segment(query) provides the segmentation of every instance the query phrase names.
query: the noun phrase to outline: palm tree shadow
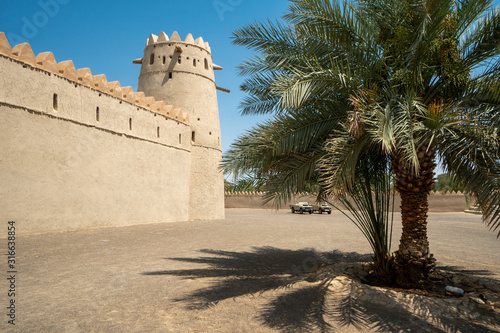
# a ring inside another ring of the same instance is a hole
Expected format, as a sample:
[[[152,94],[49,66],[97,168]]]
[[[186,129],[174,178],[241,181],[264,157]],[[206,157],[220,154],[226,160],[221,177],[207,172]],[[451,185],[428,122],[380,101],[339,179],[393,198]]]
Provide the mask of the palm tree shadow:
[[[208,266],[207,268],[145,272],[144,275],[174,275],[189,279],[206,278],[224,278],[211,287],[196,291],[182,299],[175,301],[188,301],[190,308],[197,309],[210,306],[220,301],[245,295],[251,295],[271,290],[288,287],[299,282],[316,279],[315,275],[320,268],[328,266],[338,262],[369,262],[371,259],[369,255],[362,255],[355,253],[346,253],[338,251],[327,253],[321,253],[310,249],[296,250],[287,250],[268,247],[254,248],[254,252],[235,252],[203,249],[198,252],[214,256],[195,258],[164,258],[171,260],[201,264]]]
[[[192,258],[165,258],[165,259],[204,265],[203,268],[146,272],[141,274],[148,275],[170,275],[190,279],[212,278],[216,282],[209,287],[196,290],[182,298],[174,300],[178,302],[185,302],[188,309],[202,309],[213,306],[223,300],[262,293],[272,290],[282,290],[281,294],[264,306],[258,318],[265,326],[285,331],[307,331],[335,332],[337,327],[352,326],[363,332],[369,329],[379,332],[406,331],[409,325],[422,331],[431,332],[455,332],[462,331],[489,332],[481,323],[473,323],[465,319],[455,318],[431,318],[435,321],[430,325],[427,308],[436,305],[423,298],[419,313],[410,312],[400,305],[397,300],[387,296],[382,289],[371,288],[370,296],[365,292],[369,287],[359,282],[365,274],[362,264],[372,261],[370,255],[337,251],[329,252],[318,252],[311,249],[293,250],[278,249],[271,247],[259,247],[250,252],[235,252],[204,249],[199,251],[207,256]]]
[[[464,268],[460,266],[448,266],[438,265],[436,268],[442,271],[454,273],[478,276],[488,276],[493,277],[495,274],[490,271],[486,270],[473,270]]]

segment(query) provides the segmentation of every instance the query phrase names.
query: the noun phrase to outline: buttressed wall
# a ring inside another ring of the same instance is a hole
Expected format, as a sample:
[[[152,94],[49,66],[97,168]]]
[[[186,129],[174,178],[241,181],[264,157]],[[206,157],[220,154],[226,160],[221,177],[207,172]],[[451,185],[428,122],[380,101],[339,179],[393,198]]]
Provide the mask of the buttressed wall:
[[[35,55],[27,43],[11,47],[4,34],[0,32],[0,112],[2,119],[0,123],[0,172],[2,183],[0,187],[0,219],[4,221],[15,220],[20,233],[40,232],[55,230],[68,230],[73,228],[139,224],[197,219],[216,219],[224,217],[223,182],[201,190],[194,188],[192,177],[197,175],[199,170],[214,168],[204,173],[218,176],[210,181],[216,183],[221,175],[217,169],[220,158],[220,148],[210,147],[216,153],[193,157],[193,132],[206,125],[219,141],[218,115],[216,129],[211,123],[197,127],[192,127],[192,116],[179,107],[188,106],[190,102],[177,103],[177,99],[160,99],[143,92],[134,92],[131,87],[123,87],[117,82],[108,82],[105,75],[93,75],[88,68],[76,69],[71,61],[57,62],[50,51]],[[188,209],[194,198],[212,209],[195,214]],[[213,197],[222,196],[221,203],[213,202]],[[192,89],[197,85],[184,84]],[[220,193],[211,193],[220,187]],[[204,166],[192,166],[197,162]],[[200,198],[199,193],[208,194]],[[193,90],[192,96],[199,95]]]

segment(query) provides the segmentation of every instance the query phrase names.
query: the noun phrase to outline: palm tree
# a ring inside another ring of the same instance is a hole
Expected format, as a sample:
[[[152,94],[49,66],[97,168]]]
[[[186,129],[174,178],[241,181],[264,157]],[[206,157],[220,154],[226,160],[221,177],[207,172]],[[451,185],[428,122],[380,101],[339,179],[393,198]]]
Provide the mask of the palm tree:
[[[223,159],[224,170],[234,173],[252,173],[265,180],[269,198],[279,203],[285,201],[312,179],[321,183],[321,196],[353,194],[365,171],[392,169],[393,181],[384,176],[376,178],[381,182],[392,182],[400,196],[403,230],[399,247],[395,254],[397,284],[408,287],[425,285],[435,260],[429,250],[427,235],[428,197],[434,182],[434,169],[438,161],[470,193],[476,196],[484,215],[485,222],[495,231],[500,225],[500,165],[498,129],[500,120],[500,12],[491,8],[491,0],[391,0],[369,1],[292,0],[283,22],[259,22],[248,25],[234,32],[234,43],[255,50],[256,54],[239,66],[241,74],[249,76],[241,87],[249,94],[242,104],[242,114],[274,114],[273,118],[248,132],[236,141]],[[385,163],[371,164],[366,162],[382,159]]]

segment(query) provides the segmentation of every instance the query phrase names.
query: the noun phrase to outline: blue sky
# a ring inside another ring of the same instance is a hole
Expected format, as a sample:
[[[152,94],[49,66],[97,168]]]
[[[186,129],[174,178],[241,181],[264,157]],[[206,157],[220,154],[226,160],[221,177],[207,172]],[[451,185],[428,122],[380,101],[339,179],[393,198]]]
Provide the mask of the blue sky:
[[[210,43],[214,62],[225,69],[215,73],[217,85],[231,90],[230,94],[218,92],[219,111],[222,135],[222,148],[225,152],[231,143],[240,135],[265,118],[261,116],[240,116],[238,105],[245,95],[238,90],[243,78],[238,76],[235,68],[244,59],[250,55],[249,51],[231,44],[230,36],[233,31],[246,24],[257,20],[272,19],[279,19],[286,10],[288,4],[288,0],[155,0],[132,1],[100,0],[32,0],[14,1],[0,0],[2,7],[0,14],[0,31],[5,32],[12,46],[22,42],[29,42],[35,54],[46,51],[52,51],[57,61],[72,60],[76,68],[89,67],[94,75],[106,74],[108,81],[120,81],[122,86],[131,86],[136,89],[140,66],[132,64],[132,60],[142,57],[146,40],[152,32],[157,35],[163,30],[170,36],[173,31],[178,31],[182,39],[191,32],[195,39],[200,36]],[[496,0],[495,4],[499,4],[500,0]]]

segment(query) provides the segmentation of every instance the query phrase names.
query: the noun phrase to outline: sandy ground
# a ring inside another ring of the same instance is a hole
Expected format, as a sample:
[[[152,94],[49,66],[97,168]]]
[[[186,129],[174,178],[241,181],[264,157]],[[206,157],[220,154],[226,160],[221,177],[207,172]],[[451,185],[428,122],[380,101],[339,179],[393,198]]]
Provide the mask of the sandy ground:
[[[316,301],[308,290],[313,284],[296,277],[295,273],[315,267],[325,258],[338,261],[369,261],[370,249],[368,243],[350,221],[337,212],[330,215],[291,214],[288,210],[227,209],[225,220],[169,223],[16,236],[15,326],[8,323],[9,287],[6,255],[1,265],[3,276],[0,284],[1,306],[4,310],[0,324],[0,332],[272,332],[280,331],[303,332],[308,327],[319,332],[317,314],[305,311]],[[429,235],[431,247],[439,266],[500,280],[500,240],[482,224],[480,216],[461,213],[436,213],[429,216]],[[329,331],[336,332],[382,332],[387,323],[398,323],[391,328],[402,332],[445,331],[420,325],[419,319],[411,314],[392,316],[388,313],[386,317],[378,317],[380,322],[341,327],[342,319]],[[393,248],[399,243],[400,221],[395,216]],[[0,241],[6,249],[7,225],[6,220]],[[22,221],[17,221],[17,231],[22,230]]]

